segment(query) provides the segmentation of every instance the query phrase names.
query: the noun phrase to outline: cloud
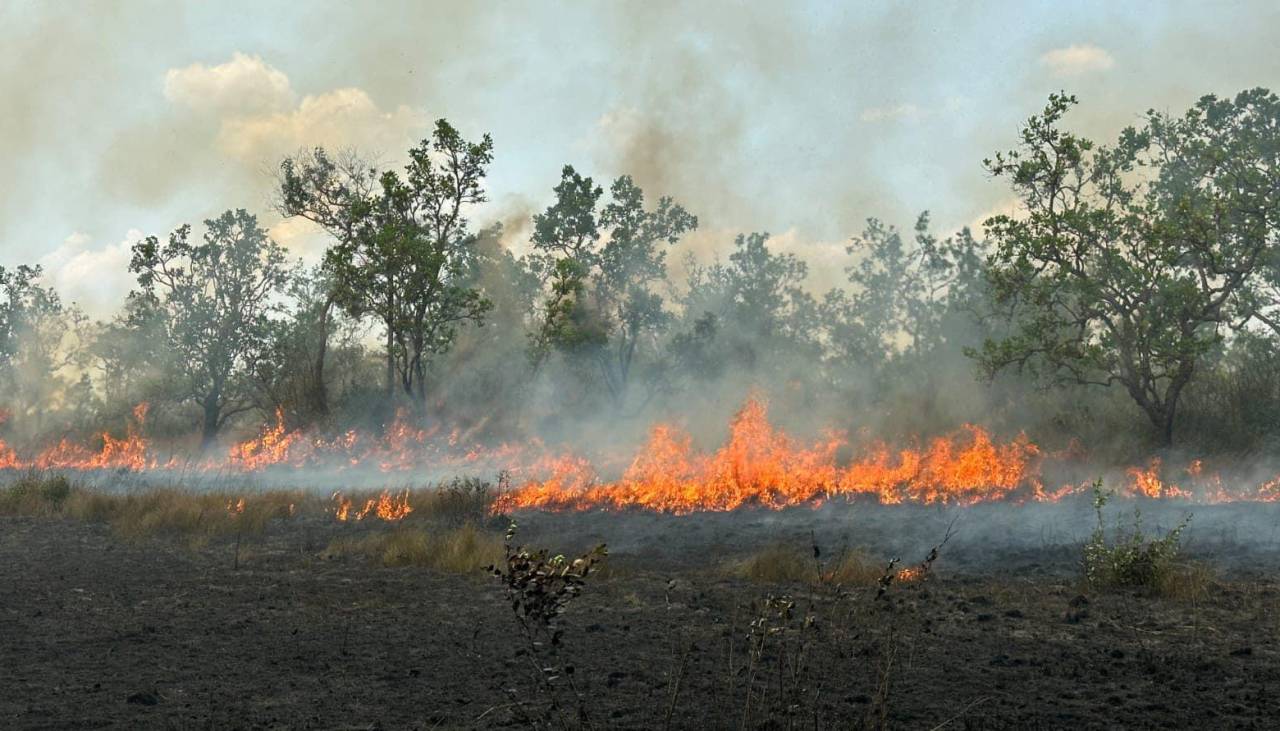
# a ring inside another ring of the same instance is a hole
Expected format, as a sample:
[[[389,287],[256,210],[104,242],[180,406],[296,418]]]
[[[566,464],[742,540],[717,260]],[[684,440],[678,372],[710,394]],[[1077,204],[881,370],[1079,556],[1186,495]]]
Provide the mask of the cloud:
[[[124,296],[136,282],[128,270],[132,243],[145,237],[139,230],[129,230],[120,242],[97,248],[91,248],[91,239],[88,235],[77,232],[70,235],[55,249],[41,257],[37,263],[44,268],[44,283],[53,287],[65,301],[77,303],[90,317],[108,318],[119,310]]]
[[[164,96],[171,102],[199,112],[211,112],[221,115],[266,113],[283,110],[293,106],[295,97],[288,77],[281,71],[267,64],[259,57],[236,52],[228,62],[214,66],[207,66],[198,63],[182,68],[169,69],[165,75]]]
[[[315,95],[306,95],[295,108],[268,114],[229,117],[222,122],[217,144],[225,153],[244,162],[254,163],[290,154],[304,147],[355,148],[366,151],[399,151],[409,143],[415,134],[427,128],[427,120],[421,112],[402,105],[391,111],[383,111],[366,92],[358,88],[343,88]]]
[[[1114,66],[1114,58],[1106,50],[1091,44],[1078,44],[1051,50],[1039,57],[1041,64],[1048,67],[1055,76],[1062,77],[1076,76],[1093,72],[1106,71]]]
[[[163,72],[164,110],[120,130],[102,148],[99,159],[97,189],[124,203],[149,210],[182,205],[182,219],[213,215],[222,208],[241,205],[256,208],[270,199],[274,181],[267,171],[275,169],[281,159],[304,148],[353,149],[368,155],[401,155],[427,130],[428,120],[420,110],[403,105],[385,110],[362,88],[345,87],[304,94],[297,92],[287,74],[258,57],[235,52],[227,62],[214,65],[195,64]]]

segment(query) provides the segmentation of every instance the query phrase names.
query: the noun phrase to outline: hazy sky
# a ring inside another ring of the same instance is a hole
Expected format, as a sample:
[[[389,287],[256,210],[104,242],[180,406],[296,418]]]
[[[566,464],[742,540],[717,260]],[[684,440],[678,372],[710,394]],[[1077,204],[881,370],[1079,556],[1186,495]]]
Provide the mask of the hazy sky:
[[[42,263],[59,289],[97,316],[111,313],[131,282],[126,270],[130,241],[239,206],[254,211],[297,255],[315,258],[325,242],[297,222],[281,222],[269,211],[271,172],[281,157],[305,146],[355,147],[392,164],[442,116],[472,137],[490,131],[497,147],[483,221],[504,220],[513,247],[523,242],[522,221],[546,205],[563,163],[601,178],[632,172],[650,195],[671,194],[700,216],[703,230],[685,246],[705,257],[728,246],[736,232],[770,230],[777,246],[809,258],[820,285],[841,279],[845,242],[872,215],[908,227],[917,211],[930,208],[940,228],[959,227],[1009,205],[1006,189],[983,174],[981,158],[1013,144],[1019,122],[1039,109],[1050,91],[1069,90],[1083,101],[1069,122],[1083,132],[1108,137],[1152,107],[1179,113],[1204,93],[1230,94],[1257,85],[1280,88],[1280,55],[1275,52],[1280,3],[1270,2],[945,2],[877,0],[859,3],[485,3],[332,3],[24,2],[0,2],[0,264]]]

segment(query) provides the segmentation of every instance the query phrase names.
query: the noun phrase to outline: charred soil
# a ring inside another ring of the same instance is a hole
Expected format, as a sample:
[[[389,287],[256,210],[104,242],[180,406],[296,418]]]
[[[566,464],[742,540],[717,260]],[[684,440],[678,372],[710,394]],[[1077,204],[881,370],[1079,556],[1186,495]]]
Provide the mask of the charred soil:
[[[1073,566],[1075,552],[1049,548],[1033,561],[1025,548],[1010,557],[948,565],[947,552],[923,580],[840,585],[833,581],[763,581],[744,578],[725,567],[772,540],[793,540],[809,556],[811,535],[801,527],[812,515],[798,517],[790,533],[746,522],[703,536],[693,529],[705,521],[647,516],[526,516],[523,541],[570,552],[616,530],[655,538],[622,543],[564,613],[558,668],[559,711],[551,713],[502,586],[482,571],[460,574],[412,566],[390,568],[365,556],[332,554],[335,537],[376,528],[311,521],[280,522],[238,548],[226,539],[193,548],[160,538],[125,543],[102,525],[47,518],[0,518],[0,726],[7,728],[482,728],[567,723],[602,728],[1271,728],[1280,713],[1280,589],[1270,569],[1230,568],[1193,599],[1156,598],[1135,592],[1086,592]],[[827,544],[815,561],[815,575],[843,549]],[[923,559],[930,546],[923,544],[903,565]]]

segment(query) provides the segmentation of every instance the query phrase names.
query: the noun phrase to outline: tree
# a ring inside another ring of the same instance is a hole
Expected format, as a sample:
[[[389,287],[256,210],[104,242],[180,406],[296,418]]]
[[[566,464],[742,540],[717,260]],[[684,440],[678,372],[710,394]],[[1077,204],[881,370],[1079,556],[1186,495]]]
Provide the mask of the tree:
[[[169,375],[180,398],[197,404],[202,412],[202,446],[211,447],[228,418],[254,407],[249,377],[266,348],[272,316],[288,282],[284,251],[259,227],[256,218],[240,208],[207,221],[202,243],[191,243],[189,224],[176,229],[163,244],[154,236],[133,244],[130,271],[136,274],[140,290],[133,296],[160,322],[169,354]]]
[[[384,327],[387,393],[390,397],[398,383],[404,393],[425,400],[425,376],[430,359],[449,350],[461,326],[467,322],[480,323],[491,305],[480,290],[465,285],[468,269],[473,265],[475,236],[469,232],[466,210],[486,200],[482,184],[492,156],[492,139],[486,134],[479,143],[468,142],[445,120],[438,120],[432,135],[410,151],[403,176],[391,170],[380,173],[350,155],[336,160],[319,148],[307,157],[284,160],[281,169],[281,212],[300,216],[317,223],[337,240],[325,255],[325,268],[332,277],[334,301],[355,319],[373,315]]]
[[[827,305],[842,321],[843,338],[837,338],[848,355],[865,364],[889,365],[907,355],[919,362],[935,357],[962,335],[964,329],[957,319],[976,312],[982,277],[982,247],[967,229],[942,240],[929,231],[928,210],[915,219],[914,236],[908,244],[898,229],[869,218],[863,233],[852,240],[845,250],[860,259],[844,271],[854,288],[850,294],[834,293],[828,296]]]
[[[1009,367],[1027,370],[1051,382],[1123,387],[1148,418],[1164,445],[1173,441],[1179,400],[1201,360],[1219,344],[1230,324],[1258,316],[1251,297],[1261,265],[1274,253],[1276,124],[1274,96],[1257,89],[1227,101],[1205,96],[1180,119],[1150,110],[1141,129],[1126,128],[1113,146],[1103,146],[1060,129],[1059,123],[1076,98],[1052,94],[1044,111],[1023,126],[1019,147],[985,162],[992,175],[1009,179],[1025,213],[995,216],[985,223],[995,248],[988,262],[988,277],[995,303],[1012,323],[1009,336],[989,339],[975,355],[988,375]]]
[[[726,262],[716,261],[708,265],[699,265],[689,256],[687,266],[688,290],[681,299],[684,325],[668,344],[678,367],[697,379],[716,378],[732,364],[750,370],[765,366],[775,369],[781,365],[779,355],[796,356],[808,350],[816,356],[812,325],[804,317],[815,306],[811,296],[801,288],[807,274],[807,265],[795,255],[770,252],[768,232],[737,236]]]
[[[321,267],[308,270],[299,269],[289,276],[287,315],[272,321],[264,354],[256,361],[253,376],[259,409],[270,415],[277,409],[283,409],[290,424],[307,425],[325,421],[331,413],[328,383],[330,350],[359,351],[356,324],[336,311],[330,275]]]
[[[0,391],[13,411],[31,419],[30,430],[35,433],[42,429],[49,413],[61,402],[68,401],[70,386],[63,372],[82,370],[87,362],[88,320],[74,305],[65,305],[55,291],[40,284],[42,269],[38,266],[21,265],[11,270],[0,267]]]
[[[610,201],[601,207],[602,188],[576,172],[572,166],[564,166],[560,184],[555,188],[556,200],[545,212],[534,216],[533,247],[544,259],[551,280],[542,323],[534,335],[532,351],[537,361],[553,350],[584,355],[593,361],[613,403],[620,407],[625,401],[637,351],[644,345],[656,345],[654,338],[670,321],[655,284],[666,280],[666,252],[661,245],[672,245],[697,226],[697,219],[669,197],[660,198],[655,209],[645,210],[643,192],[628,175],[617,178],[610,187]]]

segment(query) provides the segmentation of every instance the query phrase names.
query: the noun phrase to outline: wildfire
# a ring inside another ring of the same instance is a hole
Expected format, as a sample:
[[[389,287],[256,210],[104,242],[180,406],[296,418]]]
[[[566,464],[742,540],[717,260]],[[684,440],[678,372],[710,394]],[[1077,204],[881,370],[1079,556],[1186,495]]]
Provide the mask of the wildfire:
[[[816,504],[833,497],[870,496],[884,503],[919,502],[956,502],[965,504],[996,499],[1044,497],[1038,473],[1040,450],[1023,436],[999,445],[981,428],[969,425],[953,435],[932,440],[926,448],[894,451],[884,443],[873,444],[863,457],[841,467],[836,457],[849,443],[843,435],[832,433],[812,444],[802,444],[769,423],[764,402],[752,398],[734,418],[726,445],[709,455],[695,452],[690,435],[671,425],[658,425],[619,481],[600,481],[587,461],[566,457],[550,462],[551,474],[544,480],[528,482],[502,498],[503,509],[534,508],[548,510],[635,507],[675,513],[732,510],[748,504],[776,508],[799,504]]]
[[[378,497],[367,499],[363,506],[353,513],[353,501],[336,491],[332,496],[334,504],[334,517],[343,523],[349,520],[362,521],[371,514],[384,521],[391,522],[401,521],[414,511],[409,502],[410,491],[406,489],[400,496],[392,496],[388,490],[383,490]]]
[[[368,467],[384,472],[445,474],[479,469],[506,470],[515,480],[496,502],[494,510],[649,510],[680,514],[704,511],[730,511],[747,505],[768,508],[819,504],[834,499],[864,499],[886,504],[970,504],[993,501],[1054,501],[1085,489],[1080,483],[1047,483],[1056,466],[1088,464],[1080,447],[1048,454],[1024,435],[1002,440],[977,425],[966,425],[952,433],[902,446],[880,441],[856,441],[837,431],[809,441],[797,439],[771,424],[764,401],[751,397],[731,420],[727,438],[717,450],[699,450],[690,434],[674,423],[653,425],[645,443],[627,460],[616,454],[588,456],[549,449],[537,441],[488,447],[473,444],[459,429],[419,428],[402,412],[376,436],[352,430],[328,438],[289,428],[282,410],[256,436],[236,444],[226,452],[190,462],[161,461],[144,435],[148,406],[139,403],[126,424],[124,437],[102,432],[97,449],[66,437],[28,458],[0,440],[0,469],[123,470],[141,471],[180,467],[197,471],[251,473],[308,467],[333,472]],[[1280,477],[1243,489],[1227,489],[1222,476],[1197,459],[1178,471],[1156,458],[1125,470],[1122,492],[1134,498],[1195,500],[1205,502],[1280,501]],[[412,512],[408,494],[384,493],[357,501],[334,492],[332,513],[339,520],[402,520]]]

